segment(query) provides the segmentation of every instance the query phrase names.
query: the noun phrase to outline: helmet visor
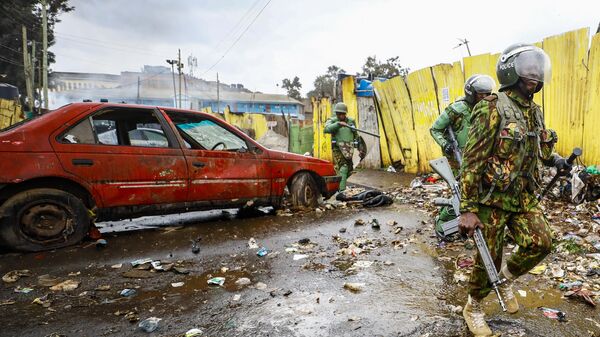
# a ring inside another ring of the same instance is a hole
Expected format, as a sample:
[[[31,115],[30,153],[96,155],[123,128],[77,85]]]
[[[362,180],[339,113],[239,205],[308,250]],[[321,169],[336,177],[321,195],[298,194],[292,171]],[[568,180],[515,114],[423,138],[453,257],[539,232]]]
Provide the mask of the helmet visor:
[[[520,77],[529,79],[544,83],[550,82],[551,77],[551,66],[550,59],[546,53],[540,48],[534,47],[534,48],[524,51],[518,54],[515,59],[515,70],[518,76]]]
[[[472,84],[472,86],[473,90],[477,93],[491,93],[495,91],[496,84],[495,82],[490,76],[486,75],[479,75]]]

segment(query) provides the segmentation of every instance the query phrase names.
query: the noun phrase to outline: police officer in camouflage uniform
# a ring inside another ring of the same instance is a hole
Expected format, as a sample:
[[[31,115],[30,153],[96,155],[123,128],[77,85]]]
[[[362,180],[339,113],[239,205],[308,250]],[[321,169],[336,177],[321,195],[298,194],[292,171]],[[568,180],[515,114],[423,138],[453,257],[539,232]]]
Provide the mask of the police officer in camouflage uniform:
[[[473,106],[485,97],[490,95],[495,87],[495,82],[489,75],[475,74],[468,78],[464,86],[464,90],[465,96],[459,98],[445,109],[436,120],[430,129],[430,132],[434,140],[439,144],[453,169],[455,176],[457,176],[459,165],[454,156],[454,145],[450,138],[448,129],[451,128],[457,142],[458,148],[457,150],[462,153],[466,140],[469,127],[469,121]],[[456,216],[452,207],[446,206],[441,208],[439,215],[436,218],[436,233],[441,238],[443,233],[441,225],[442,224],[455,218]]]
[[[325,125],[324,132],[332,135],[332,148],[334,164],[336,172],[342,178],[339,187],[339,191],[345,191],[347,179],[350,175],[353,168],[353,164],[352,160],[355,142],[359,137],[357,132],[347,126],[356,127],[355,121],[351,118],[347,117],[347,106],[343,103],[338,103],[333,107],[336,117],[332,117],[327,120]]]
[[[460,230],[472,236],[476,227],[481,228],[496,268],[500,270],[500,277],[507,280],[500,288],[500,293],[505,299],[508,313],[515,313],[520,309],[510,284],[519,276],[526,273],[540,262],[551,251],[552,243],[550,228],[536,198],[542,184],[538,165],[556,166],[560,170],[566,170],[569,166],[564,159],[552,152],[557,139],[556,133],[546,128],[540,107],[533,100],[533,95],[541,90],[550,75],[550,59],[544,51],[532,45],[517,44],[509,47],[502,53],[496,67],[497,76],[501,86],[497,95],[490,95],[474,107],[461,167],[461,188],[462,192]],[[487,336],[493,334],[486,322],[481,303],[491,289],[485,269],[478,254],[469,283],[469,297],[463,311],[463,315],[470,330],[475,335]],[[501,268],[503,251],[505,225],[509,229],[518,247]]]

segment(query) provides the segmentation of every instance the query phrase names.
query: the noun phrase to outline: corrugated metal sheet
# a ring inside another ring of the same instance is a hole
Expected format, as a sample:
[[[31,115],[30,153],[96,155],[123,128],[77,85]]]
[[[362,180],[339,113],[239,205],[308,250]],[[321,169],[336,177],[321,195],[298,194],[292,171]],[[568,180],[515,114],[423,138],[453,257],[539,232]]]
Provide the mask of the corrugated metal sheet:
[[[428,161],[442,156],[442,152],[431,136],[429,130],[431,126],[439,115],[435,86],[433,79],[431,68],[427,67],[408,74],[407,83],[412,103],[412,107],[416,136],[418,144],[418,172],[426,172],[430,171],[429,165]]]
[[[231,113],[228,105],[224,110],[225,120],[229,123],[242,129],[252,130],[254,134],[254,139],[260,139],[268,130],[266,118],[263,114],[237,114]]]
[[[0,99],[0,129],[5,128],[22,120],[23,120],[22,106],[16,100]]]
[[[584,122],[583,129],[583,161],[589,164],[600,164],[600,139],[599,135],[600,117],[600,34],[595,34],[592,39],[592,42],[589,54],[587,84],[587,94],[585,98],[584,114],[583,118]]]
[[[357,124],[357,127],[361,127],[358,124],[358,110],[357,101],[355,93],[355,81],[353,76],[348,76],[341,81],[342,85],[342,96],[343,102],[347,105],[348,111],[347,115],[355,120]]]
[[[390,102],[391,101],[390,96],[384,88],[386,88],[386,82],[375,81],[373,84],[375,94],[379,104],[379,110],[381,121],[380,125],[384,126],[382,131],[381,129],[381,134],[386,136],[380,138],[380,144],[385,141],[387,147],[390,160],[391,163],[399,162],[404,164],[404,159],[396,132],[395,127],[395,123],[392,117],[392,108]]]
[[[587,70],[585,65],[588,59],[587,53],[589,30],[586,28],[543,39],[543,47],[550,57],[552,64],[552,80],[546,84],[543,96],[545,118],[546,126],[553,129],[558,133],[559,139],[557,150],[562,156],[570,154],[573,148],[581,146],[583,139],[583,106],[585,97]]]
[[[331,136],[323,132],[326,121],[331,115],[331,101],[327,98],[318,99],[312,98],[313,110],[313,120],[314,142],[314,157],[327,160],[332,161],[331,140]]]
[[[363,130],[368,131],[372,133],[379,134],[378,117],[374,104],[374,99],[371,97],[357,97],[358,115],[357,122]],[[361,135],[367,146],[367,155],[362,161],[360,165],[361,168],[381,168],[381,156],[380,152],[379,139],[373,136],[362,134]]]
[[[433,67],[432,68],[434,80],[437,88],[437,95],[440,113],[444,111],[444,109],[459,97],[464,95],[464,81],[463,74],[460,62],[456,62],[451,65],[449,64],[440,64]]]
[[[389,151],[386,134],[385,133],[383,123],[381,117],[381,113],[379,109],[376,104],[378,124],[380,139],[380,146],[381,162],[383,167],[389,167],[392,163]]]
[[[386,89],[391,98],[392,116],[394,121],[394,125],[404,160],[404,170],[409,173],[417,173],[418,169],[418,158],[419,160],[417,141],[411,98],[404,78],[398,76],[391,79],[386,82],[388,86]]]

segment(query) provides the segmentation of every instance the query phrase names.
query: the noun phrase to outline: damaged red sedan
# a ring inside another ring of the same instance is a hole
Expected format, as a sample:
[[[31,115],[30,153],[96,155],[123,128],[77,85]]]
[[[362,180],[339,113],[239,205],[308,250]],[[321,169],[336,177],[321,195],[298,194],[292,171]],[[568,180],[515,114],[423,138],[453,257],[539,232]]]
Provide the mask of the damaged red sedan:
[[[145,215],[155,215],[207,209],[239,207],[252,200],[256,206],[281,206],[286,186],[294,206],[315,207],[320,196],[329,197],[339,188],[339,178],[330,162],[309,157],[267,149],[231,125],[209,114],[179,109],[107,103],[74,103],[35,118],[19,123],[0,131],[0,245],[23,251],[36,251],[61,247],[77,243],[86,235],[93,221],[115,220]]]

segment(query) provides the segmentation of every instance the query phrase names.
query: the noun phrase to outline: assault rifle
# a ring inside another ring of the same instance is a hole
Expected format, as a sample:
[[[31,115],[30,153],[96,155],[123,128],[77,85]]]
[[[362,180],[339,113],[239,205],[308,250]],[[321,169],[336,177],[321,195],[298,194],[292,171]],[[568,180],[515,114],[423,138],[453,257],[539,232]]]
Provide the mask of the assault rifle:
[[[458,228],[458,216],[460,216],[460,190],[457,182],[453,174],[446,156],[429,162],[434,171],[440,175],[450,186],[452,193],[452,199],[435,198],[434,204],[439,205],[447,205],[452,206],[457,217],[456,219],[451,220],[456,222],[456,231]],[[474,239],[489,279],[491,285],[497,296],[503,311],[506,311],[506,307],[498,288],[505,280],[500,279],[492,258],[480,228],[475,228]]]
[[[373,133],[372,133],[368,131],[362,130],[355,127],[349,126],[351,125],[347,125],[345,126],[351,129],[351,130],[367,134],[375,137],[380,138],[380,135]]]
[[[453,155],[456,161],[458,162],[459,166],[462,165],[462,154],[459,148],[452,126],[449,125],[447,128],[448,135],[451,143],[452,145],[452,149]]]

